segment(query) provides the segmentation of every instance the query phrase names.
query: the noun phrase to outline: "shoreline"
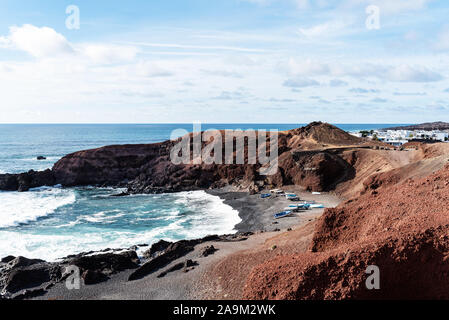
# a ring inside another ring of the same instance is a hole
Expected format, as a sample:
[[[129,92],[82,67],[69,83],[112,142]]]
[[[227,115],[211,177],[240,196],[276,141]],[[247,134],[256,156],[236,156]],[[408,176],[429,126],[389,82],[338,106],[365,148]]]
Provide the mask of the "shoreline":
[[[236,232],[253,232],[282,230],[294,227],[305,222],[309,222],[314,218],[317,213],[322,213],[323,209],[311,209],[297,213],[285,218],[276,220],[273,218],[274,214],[282,211],[290,205],[295,203],[286,199],[284,195],[273,195],[269,198],[261,199],[260,194],[265,192],[269,193],[268,189],[252,196],[248,192],[238,191],[231,191],[226,188],[219,189],[207,190],[206,192],[212,195],[219,197],[228,205],[239,212],[239,216],[242,221],[235,226]],[[304,191],[301,187],[295,186],[286,186],[283,190],[289,193],[296,193],[302,200],[313,201],[323,204],[325,208],[334,207],[341,203],[342,199],[330,193],[324,192],[318,195],[313,195],[312,193]]]
[[[208,299],[207,293],[202,293],[201,298],[194,288],[202,287],[202,292],[210,289],[204,289],[204,284],[210,281],[201,279],[219,262],[242,250],[252,250],[264,243],[269,238],[300,227],[312,222],[320,216],[325,209],[315,209],[297,213],[289,217],[275,221],[273,217],[275,213],[283,210],[291,202],[283,196],[274,196],[268,199],[261,199],[259,194],[251,195],[247,192],[232,191],[225,189],[217,189],[215,190],[205,190],[208,194],[220,197],[228,205],[239,212],[239,217],[243,220],[235,226],[237,233],[233,235],[212,237],[210,241],[200,242],[194,246],[193,250],[171,261],[166,265],[147,275],[135,281],[126,280],[136,270],[132,269],[122,271],[109,275],[109,280],[97,284],[87,285],[83,284],[81,290],[67,290],[63,282],[57,282],[48,287],[44,286],[44,291],[39,291],[42,287],[27,288],[33,290],[38,289],[39,295],[32,298],[33,291],[29,291],[30,298],[39,299],[73,299],[77,300],[92,299],[149,299],[153,300],[166,299]],[[328,207],[335,206],[341,201],[336,196],[325,193],[317,195],[301,191],[294,186],[284,188],[288,192],[296,192],[303,200],[314,200]],[[188,260],[198,263],[187,274],[181,270],[170,272],[164,277],[159,278],[160,274]],[[217,251],[207,256],[203,256],[204,249],[212,245]],[[93,253],[89,252],[90,257],[109,253],[104,250]],[[149,260],[139,264],[144,266]],[[113,255],[120,251],[112,251]],[[130,248],[121,250],[134,250]],[[179,241],[180,243],[189,241]]]
[[[293,215],[290,217],[274,221],[273,214],[291,202],[282,196],[274,197],[269,200],[261,199],[259,194],[250,195],[246,192],[238,192],[221,189],[206,191],[209,193],[218,196],[234,209],[239,211],[239,215],[243,221],[236,226],[237,234],[233,235],[227,240],[213,240],[204,242],[195,246],[194,250],[154,272],[134,281],[126,281],[134,270],[127,270],[112,276],[108,281],[94,285],[82,286],[82,290],[68,291],[63,284],[57,284],[44,295],[36,299],[122,299],[181,300],[214,299],[216,292],[210,286],[217,277],[208,275],[214,267],[230,257],[240,252],[255,250],[264,244],[270,238],[282,235],[290,229],[297,229],[309,224],[322,215],[324,209],[315,209]],[[319,201],[327,206],[336,205],[341,201],[335,196],[330,194],[313,195],[309,192],[298,192],[302,199]],[[160,274],[187,260],[191,260],[197,264],[188,273],[182,270],[171,272],[160,279]],[[204,249],[213,246],[217,251],[207,256],[202,255]],[[290,192],[299,189],[293,186],[285,189]]]

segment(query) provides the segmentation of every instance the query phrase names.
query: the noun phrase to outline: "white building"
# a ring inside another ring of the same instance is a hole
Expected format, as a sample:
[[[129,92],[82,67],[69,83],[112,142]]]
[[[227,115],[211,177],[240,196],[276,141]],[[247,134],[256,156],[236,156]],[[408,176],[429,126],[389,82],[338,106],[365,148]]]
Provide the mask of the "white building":
[[[434,134],[435,140],[442,141],[447,141],[449,138],[449,133],[445,132],[435,132]]]

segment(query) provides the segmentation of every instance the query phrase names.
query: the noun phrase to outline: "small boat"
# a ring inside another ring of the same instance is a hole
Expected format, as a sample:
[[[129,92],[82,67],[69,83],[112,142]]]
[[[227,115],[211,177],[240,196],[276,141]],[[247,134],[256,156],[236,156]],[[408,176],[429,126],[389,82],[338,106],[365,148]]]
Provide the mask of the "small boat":
[[[270,192],[276,194],[280,194],[284,193],[284,191],[280,189],[273,189],[275,190],[271,190]]]
[[[263,199],[271,197],[271,194],[261,194],[261,198]]]
[[[274,218],[277,219],[283,218],[291,215],[292,213],[292,211],[290,210],[286,210],[288,211],[285,211],[278,213],[274,215]]]
[[[295,194],[287,194],[285,195],[288,200],[294,201],[298,201],[301,199]]]
[[[300,204],[296,205],[290,205],[289,207],[291,211],[291,209],[300,210],[306,210],[310,209],[311,205],[309,204]]]
[[[312,204],[311,203],[310,208],[325,208],[325,206],[321,204]]]
[[[319,192],[312,192],[312,195],[321,195],[321,193]]]

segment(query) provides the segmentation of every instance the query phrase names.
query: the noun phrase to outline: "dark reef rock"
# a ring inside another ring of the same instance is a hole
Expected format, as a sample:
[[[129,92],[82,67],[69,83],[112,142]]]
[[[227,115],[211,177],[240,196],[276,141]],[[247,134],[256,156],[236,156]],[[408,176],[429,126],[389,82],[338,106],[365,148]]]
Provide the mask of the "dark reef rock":
[[[44,186],[52,186],[56,184],[56,181],[52,171],[50,170],[43,171],[37,172],[31,169],[28,173],[14,174],[0,174],[0,190],[11,191],[18,191],[22,192],[30,190],[28,189]]]

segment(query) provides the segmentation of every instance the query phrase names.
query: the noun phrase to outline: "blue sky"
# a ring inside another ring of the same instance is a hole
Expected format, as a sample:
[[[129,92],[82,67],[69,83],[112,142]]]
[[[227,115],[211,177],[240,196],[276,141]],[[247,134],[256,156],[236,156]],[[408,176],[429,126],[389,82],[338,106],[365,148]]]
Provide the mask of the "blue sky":
[[[436,0],[253,0],[81,1],[15,1],[3,0],[0,4],[0,123],[122,123],[187,122],[302,123],[317,120],[339,123],[409,123],[440,120],[449,121],[449,59],[449,3]],[[74,4],[80,9],[80,29],[66,28],[66,7]],[[368,28],[366,23],[371,13],[366,12],[368,5],[378,9],[379,28]]]

